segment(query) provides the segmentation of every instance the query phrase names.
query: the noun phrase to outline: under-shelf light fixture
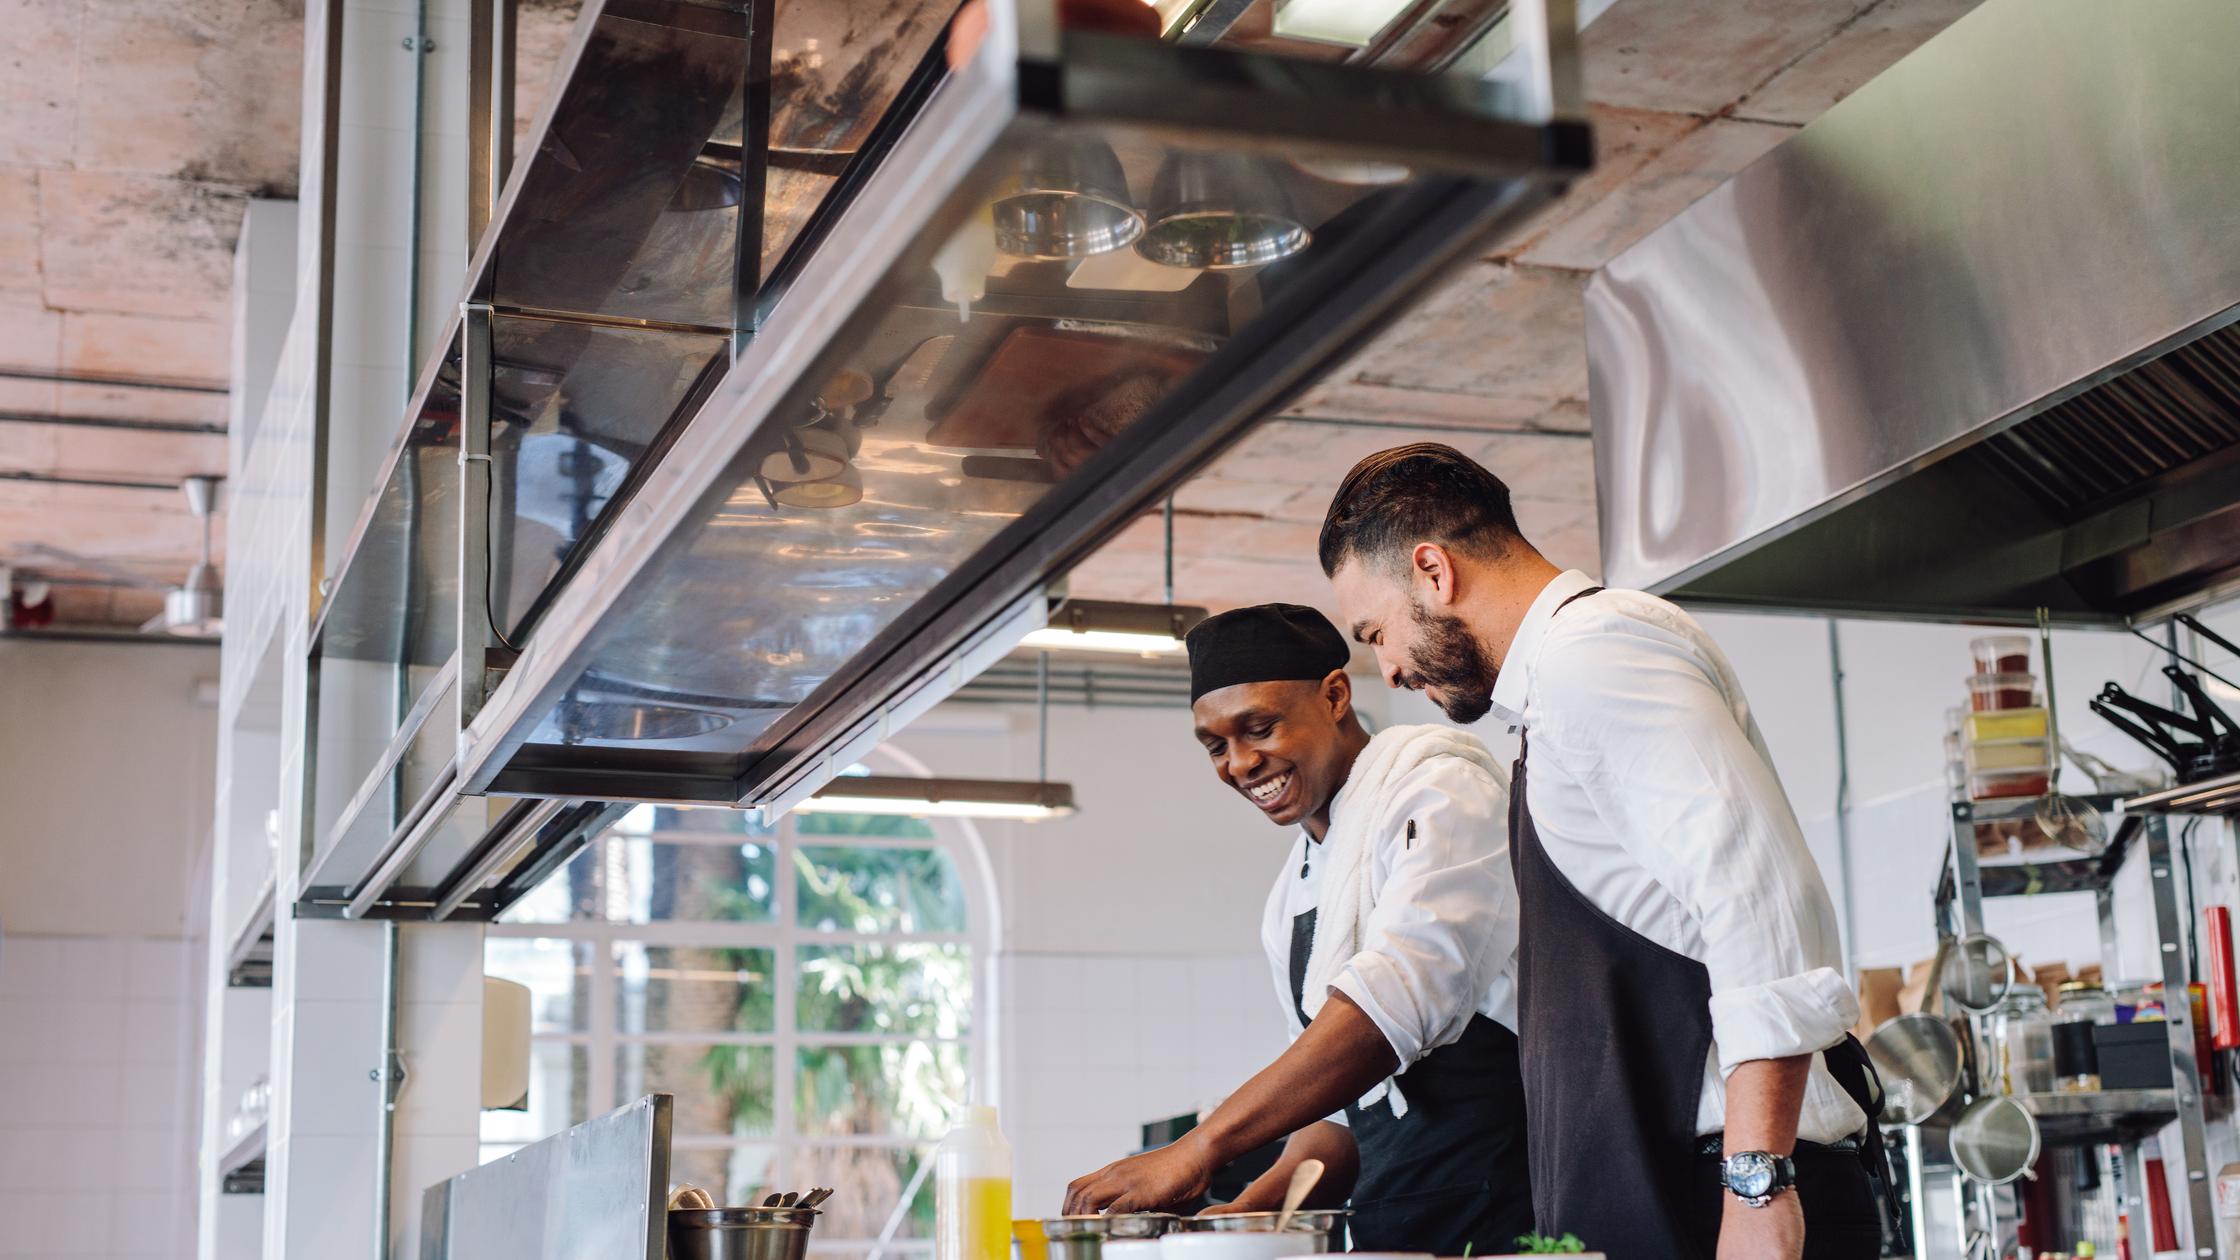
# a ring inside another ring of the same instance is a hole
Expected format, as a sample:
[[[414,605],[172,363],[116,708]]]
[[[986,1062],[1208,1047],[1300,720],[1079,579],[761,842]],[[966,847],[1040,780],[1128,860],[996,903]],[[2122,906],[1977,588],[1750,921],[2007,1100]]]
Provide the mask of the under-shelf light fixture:
[[[1053,608],[1048,625],[1023,637],[1020,648],[1049,651],[1081,651],[1142,656],[1172,655],[1184,651],[1184,636],[1208,614],[1204,607],[1169,604],[1145,604],[1087,600],[1066,600]]]
[[[798,813],[844,813],[918,817],[949,817],[1031,822],[1070,815],[1075,807],[1072,785],[1045,781],[1002,780],[872,775],[842,775],[792,808]]]

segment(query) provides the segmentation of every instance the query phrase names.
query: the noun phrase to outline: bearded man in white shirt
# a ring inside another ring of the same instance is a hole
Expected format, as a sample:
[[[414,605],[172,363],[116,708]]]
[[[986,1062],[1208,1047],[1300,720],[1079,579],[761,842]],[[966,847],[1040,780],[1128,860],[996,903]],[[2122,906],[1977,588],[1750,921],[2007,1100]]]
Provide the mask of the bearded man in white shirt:
[[[1289,1134],[1279,1162],[1219,1212],[1276,1209],[1298,1164],[1317,1157],[1329,1167],[1311,1204],[1352,1203],[1349,1228],[1354,1249],[1455,1255],[1508,1253],[1531,1225],[1512,976],[1517,898],[1505,845],[1506,785],[1503,770],[1478,740],[1443,726],[1393,727],[1370,737],[1352,707],[1346,642],[1319,611],[1295,605],[1261,605],[1211,616],[1189,634],[1195,733],[1216,774],[1276,825],[1299,829],[1266,903],[1261,933],[1293,1044],[1177,1142],[1078,1179],[1068,1188],[1068,1213],[1156,1210],[1197,1201],[1218,1166]]]
[[[1880,1254],[1882,1221],[1868,1169],[1879,1157],[1879,1090],[1849,1030],[1859,1007],[1842,975],[1833,909],[1729,661],[1696,621],[1670,602],[1639,592],[1608,590],[1548,562],[1519,534],[1504,483],[1451,447],[1420,443],[1368,456],[1347,475],[1325,516],[1319,554],[1353,638],[1370,646],[1389,685],[1420,690],[1459,723],[1496,712],[1523,735],[1512,777],[1510,840],[1523,912],[1518,964],[1521,1050],[1538,1229],[1574,1232],[1614,1260],[1863,1260]]]

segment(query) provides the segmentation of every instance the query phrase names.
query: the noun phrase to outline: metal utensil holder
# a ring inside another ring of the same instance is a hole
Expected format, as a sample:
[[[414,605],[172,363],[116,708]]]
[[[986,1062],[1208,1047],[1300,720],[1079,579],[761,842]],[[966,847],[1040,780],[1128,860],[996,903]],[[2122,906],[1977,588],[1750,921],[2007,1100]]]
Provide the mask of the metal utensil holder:
[[[804,1260],[810,1231],[819,1213],[813,1209],[777,1207],[729,1207],[712,1209],[673,1210],[668,1213],[669,1260]]]

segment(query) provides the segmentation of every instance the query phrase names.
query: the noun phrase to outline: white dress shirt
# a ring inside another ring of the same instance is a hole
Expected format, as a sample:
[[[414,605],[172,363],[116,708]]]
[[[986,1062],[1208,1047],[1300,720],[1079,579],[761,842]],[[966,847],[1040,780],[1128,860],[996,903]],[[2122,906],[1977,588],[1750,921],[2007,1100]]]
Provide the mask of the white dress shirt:
[[[1833,907],[1733,670],[1720,649],[1692,617],[1667,601],[1637,591],[1609,590],[1557,608],[1595,583],[1571,570],[1544,587],[1520,624],[1492,693],[1496,714],[1523,727],[1529,742],[1527,805],[1548,859],[1581,895],[1629,929],[1708,968],[1713,1038],[1698,1115],[1699,1134],[1724,1129],[1724,1075],[1743,1062],[1817,1052],[1838,1043],[1860,1014],[1856,998],[1840,971],[1840,945]],[[1855,1135],[1866,1116],[1815,1057],[1803,1104],[1798,1137],[1824,1143]]]
[[[1417,766],[1386,792],[1368,794],[1395,802],[1388,815],[1402,821],[1378,834],[1371,862],[1375,904],[1362,929],[1362,948],[1330,986],[1360,1007],[1394,1050],[1401,1072],[1431,1051],[1459,1039],[1473,1014],[1482,1013],[1513,1030],[1517,1021],[1514,970],[1519,906],[1507,845],[1507,785],[1505,777],[1453,756],[1439,756]],[[1322,881],[1321,846],[1300,829],[1265,903],[1262,939],[1287,1026],[1294,1041],[1302,1033],[1291,987],[1291,950],[1294,918],[1319,907]],[[1416,823],[1411,841],[1404,821]]]

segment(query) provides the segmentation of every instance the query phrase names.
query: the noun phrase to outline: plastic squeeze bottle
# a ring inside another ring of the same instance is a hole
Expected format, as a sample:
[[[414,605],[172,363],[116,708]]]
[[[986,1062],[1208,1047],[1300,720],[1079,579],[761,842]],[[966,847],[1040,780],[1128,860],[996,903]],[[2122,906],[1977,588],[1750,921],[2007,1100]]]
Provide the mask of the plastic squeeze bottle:
[[[936,1201],[935,1260],[1009,1260],[1011,1249],[1012,1152],[999,1128],[996,1108],[971,1105],[938,1145],[935,1155]]]

